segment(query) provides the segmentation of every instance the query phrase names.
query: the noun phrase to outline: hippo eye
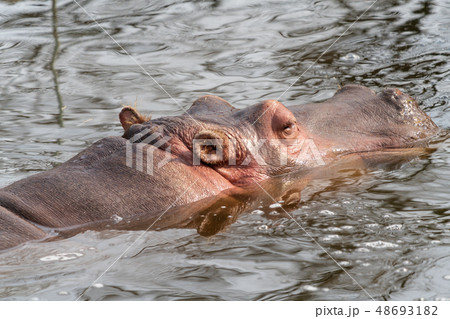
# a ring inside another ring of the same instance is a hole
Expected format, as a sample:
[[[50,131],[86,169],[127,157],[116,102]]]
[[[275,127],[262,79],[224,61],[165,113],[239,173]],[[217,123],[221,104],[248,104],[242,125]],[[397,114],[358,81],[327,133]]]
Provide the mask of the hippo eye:
[[[294,134],[297,130],[297,126],[295,122],[293,123],[289,123],[285,125],[282,132],[285,137],[288,137]]]

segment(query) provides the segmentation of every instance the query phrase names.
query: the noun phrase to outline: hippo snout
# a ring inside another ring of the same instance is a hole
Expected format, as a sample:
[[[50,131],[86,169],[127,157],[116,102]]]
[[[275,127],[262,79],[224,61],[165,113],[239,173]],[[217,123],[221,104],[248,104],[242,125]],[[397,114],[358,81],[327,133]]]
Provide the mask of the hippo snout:
[[[431,119],[419,106],[415,99],[396,88],[391,88],[384,90],[381,94],[384,99],[394,105],[398,115],[399,121],[404,123],[404,124],[413,126],[419,129],[419,138],[423,138],[431,134],[435,134],[439,131],[438,127]]]

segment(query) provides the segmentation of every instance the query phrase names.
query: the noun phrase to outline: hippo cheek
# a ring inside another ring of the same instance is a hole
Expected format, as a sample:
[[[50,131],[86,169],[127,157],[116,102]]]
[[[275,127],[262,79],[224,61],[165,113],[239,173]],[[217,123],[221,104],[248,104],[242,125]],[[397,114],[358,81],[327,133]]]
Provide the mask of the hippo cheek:
[[[314,139],[308,138],[297,142],[287,149],[288,165],[291,170],[302,168],[312,167],[325,165],[324,156],[316,144],[316,142]]]
[[[240,165],[238,166],[229,166],[215,167],[214,169],[231,183],[237,186],[241,186],[264,180],[268,178],[267,171],[259,166],[250,164],[245,166]]]

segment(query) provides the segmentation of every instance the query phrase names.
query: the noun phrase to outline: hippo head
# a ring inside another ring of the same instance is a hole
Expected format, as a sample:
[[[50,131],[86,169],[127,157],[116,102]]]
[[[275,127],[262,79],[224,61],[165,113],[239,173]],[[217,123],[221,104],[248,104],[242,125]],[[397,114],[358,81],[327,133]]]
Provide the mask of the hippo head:
[[[301,149],[302,141],[305,137],[300,128],[294,115],[286,107],[276,100],[268,100],[241,110],[236,109],[224,100],[215,96],[203,96],[195,101],[185,115],[166,117],[150,120],[140,115],[134,108],[125,107],[120,114],[120,119],[125,132],[124,137],[135,143],[140,142],[151,144],[163,150],[170,151],[172,155],[192,165],[206,165],[212,168],[232,183],[238,185],[246,184],[256,180],[260,180],[290,171],[295,166]]]

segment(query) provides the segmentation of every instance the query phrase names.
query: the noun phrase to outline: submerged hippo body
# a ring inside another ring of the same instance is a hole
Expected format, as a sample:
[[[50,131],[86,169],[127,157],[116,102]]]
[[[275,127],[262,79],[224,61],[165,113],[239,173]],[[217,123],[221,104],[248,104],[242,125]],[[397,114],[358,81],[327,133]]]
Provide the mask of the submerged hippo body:
[[[350,154],[363,154],[366,159],[368,153],[388,149],[411,147],[424,144],[428,138],[438,133],[438,128],[410,97],[395,89],[388,89],[378,95],[363,86],[350,85],[342,88],[330,99],[325,102],[287,108],[277,101],[269,100],[241,110],[236,109],[222,99],[208,95],[197,100],[185,115],[148,120],[131,108],[124,108],[119,118],[126,132],[123,137],[111,137],[100,140],[67,162],[49,171],[26,178],[0,190],[0,249],[12,247],[26,241],[47,238],[47,228],[63,228],[119,219],[123,219],[136,226],[142,218],[150,221],[149,226],[160,220],[164,223],[164,227],[189,225],[178,222],[176,213],[158,218],[166,212],[180,207],[180,214],[188,214],[190,205],[198,211],[200,207],[190,203],[207,203],[208,208],[218,202],[215,196],[237,188],[239,195],[241,187],[295,170],[327,164]],[[240,206],[239,199],[234,206]]]

